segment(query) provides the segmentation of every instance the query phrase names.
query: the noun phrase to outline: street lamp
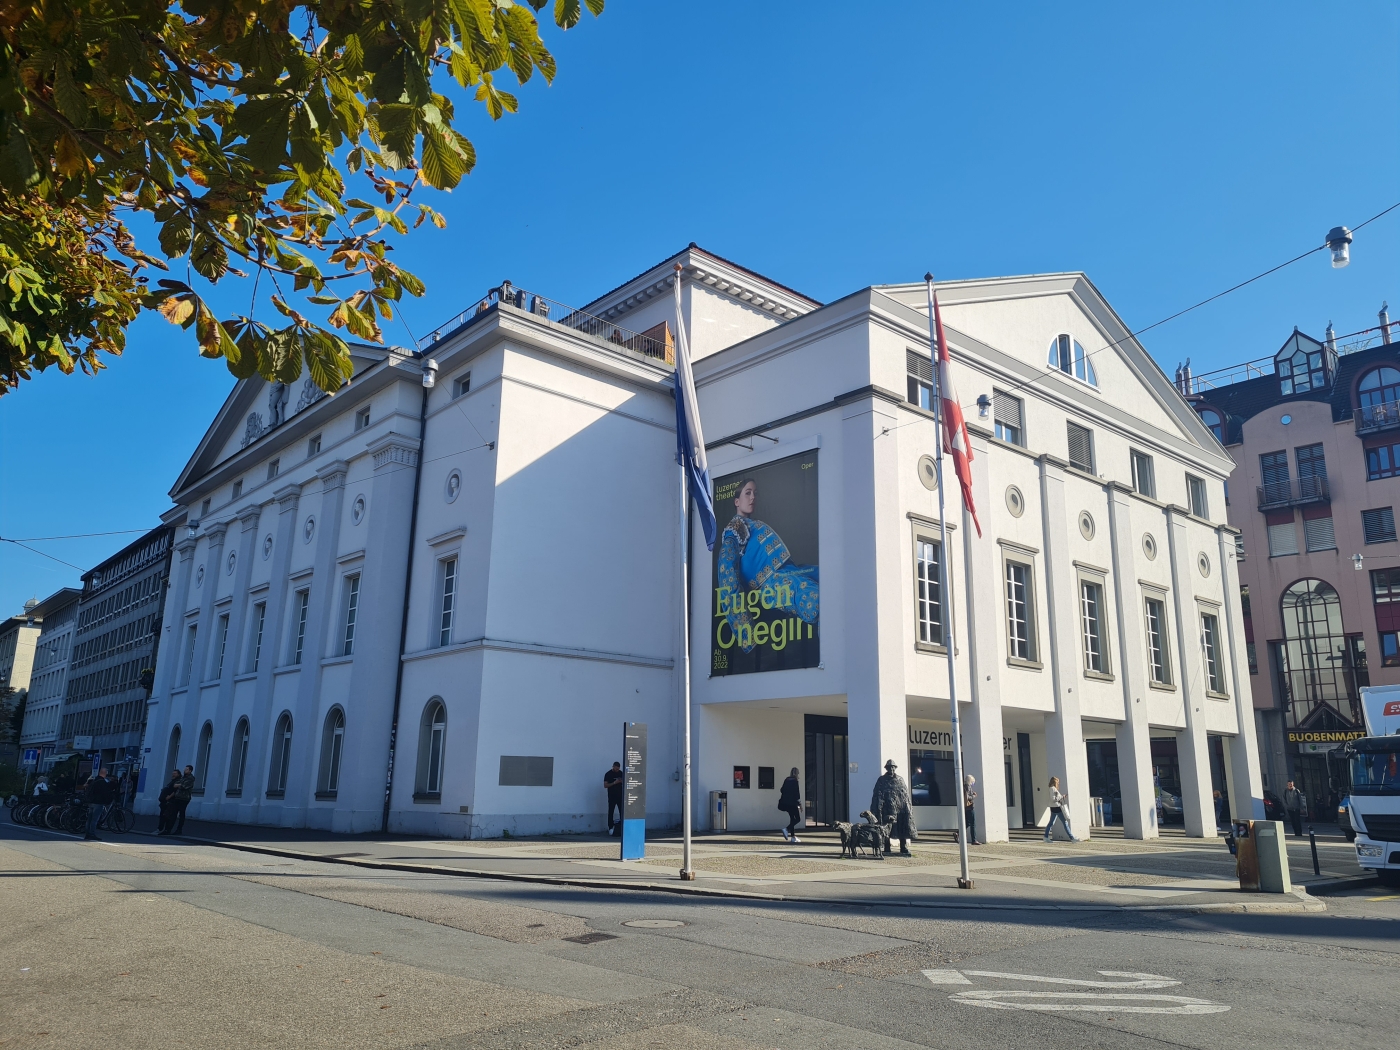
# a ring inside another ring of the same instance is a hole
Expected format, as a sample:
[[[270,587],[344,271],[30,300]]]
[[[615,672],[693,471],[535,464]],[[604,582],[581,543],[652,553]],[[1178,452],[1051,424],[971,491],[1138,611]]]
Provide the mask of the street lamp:
[[[1332,268],[1345,268],[1349,263],[1349,246],[1353,239],[1351,231],[1346,226],[1339,226],[1331,229],[1327,236],[1327,247],[1332,251]]]

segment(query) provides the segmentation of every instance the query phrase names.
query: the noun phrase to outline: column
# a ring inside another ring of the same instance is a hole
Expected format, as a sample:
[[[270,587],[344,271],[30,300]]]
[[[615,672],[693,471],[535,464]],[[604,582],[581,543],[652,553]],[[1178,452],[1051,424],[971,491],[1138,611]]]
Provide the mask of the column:
[[[1205,714],[1202,709],[1206,702],[1203,661],[1201,656],[1199,615],[1192,592],[1194,568],[1192,564],[1188,513],[1183,507],[1170,506],[1165,509],[1171,570],[1179,687],[1182,695],[1186,730],[1178,735],[1178,757],[1186,835],[1193,837],[1215,837],[1216,825],[1212,793]]]
[[[203,724],[202,699],[202,685],[209,667],[208,662],[211,640],[216,633],[214,609],[217,596],[228,522],[219,522],[209,527],[206,533],[208,541],[202,566],[204,571],[202,584],[198,584],[199,611],[197,623],[196,643],[190,663],[187,689],[178,710],[182,725],[182,765],[194,763],[199,733]],[[183,658],[185,646],[181,644],[176,647]],[[191,745],[186,756],[186,739]],[[195,570],[197,584],[199,569],[198,564]],[[184,674],[185,668],[180,668],[178,673]]]
[[[1112,557],[1112,585],[1117,627],[1117,672],[1123,690],[1124,718],[1117,728],[1116,737],[1124,835],[1128,838],[1145,839],[1158,837],[1149,725],[1145,697],[1147,687],[1146,644],[1143,628],[1143,606],[1137,583],[1137,538],[1132,527],[1132,498],[1130,489],[1118,483],[1109,483],[1106,488]]]
[[[281,820],[285,826],[301,826],[315,791],[319,774],[320,743],[323,728],[320,709],[321,661],[328,656],[327,643],[340,590],[337,569],[347,462],[335,460],[317,472],[323,492],[319,510],[305,649],[293,714],[292,755]]]
[[[1227,754],[1231,778],[1230,810],[1235,819],[1264,819],[1263,790],[1251,684],[1249,680],[1237,560],[1234,540],[1235,530],[1228,527],[1217,527],[1219,561],[1224,592],[1224,629],[1229,645],[1231,685],[1239,731],[1230,739]]]
[[[235,808],[239,803],[227,799],[225,793],[228,786],[228,765],[231,757],[234,678],[240,669],[244,651],[248,606],[247,597],[248,583],[257,546],[262,507],[252,504],[239,512],[241,530],[232,585],[228,639],[213,719],[214,733],[206,786],[206,807],[221,816],[231,801]]]
[[[1051,775],[1060,777],[1061,788],[1070,798],[1070,824],[1077,838],[1090,838],[1088,766],[1080,712],[1080,697],[1074,690],[1079,680],[1079,646],[1076,628],[1078,614],[1075,574],[1067,544],[1068,521],[1064,488],[1063,463],[1047,455],[1039,456],[1046,591],[1043,607],[1048,634],[1049,663],[1056,710],[1045,718],[1047,760]]]
[[[875,394],[844,407],[842,423],[844,618],[849,761],[850,820],[867,807],[887,759],[896,761],[899,774],[908,781],[907,707],[903,658],[903,600],[909,586],[900,553],[907,534],[900,516],[897,441],[890,433],[899,423],[894,410]]]
[[[962,518],[964,568],[959,595],[965,614],[953,618],[966,634],[960,643],[968,666],[971,695],[962,697],[964,771],[974,776],[979,796],[975,805],[978,836],[982,842],[1000,842],[1009,840],[1003,742],[1005,732],[1001,700],[1001,679],[997,645],[1002,614],[999,548],[991,534],[978,535],[965,508]],[[972,471],[974,505],[991,508],[989,469],[985,467]],[[990,457],[984,435],[969,431],[974,459],[986,465]]]
[[[198,542],[189,535],[173,544],[173,563],[162,605],[162,624],[155,679],[148,703],[147,725],[143,750],[147,772],[140,813],[156,813],[156,799],[163,784],[169,777],[170,770],[164,768],[169,740],[171,703],[170,694],[178,665],[182,656],[180,641],[192,575],[193,557]]]

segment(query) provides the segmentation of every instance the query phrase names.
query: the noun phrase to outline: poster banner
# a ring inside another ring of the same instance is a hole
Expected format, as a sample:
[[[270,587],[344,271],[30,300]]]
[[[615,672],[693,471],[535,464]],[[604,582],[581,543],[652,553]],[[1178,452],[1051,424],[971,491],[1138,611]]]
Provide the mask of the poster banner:
[[[816,667],[820,662],[818,504],[818,451],[814,450],[715,479],[716,516],[725,524],[715,549],[711,639],[711,676]]]

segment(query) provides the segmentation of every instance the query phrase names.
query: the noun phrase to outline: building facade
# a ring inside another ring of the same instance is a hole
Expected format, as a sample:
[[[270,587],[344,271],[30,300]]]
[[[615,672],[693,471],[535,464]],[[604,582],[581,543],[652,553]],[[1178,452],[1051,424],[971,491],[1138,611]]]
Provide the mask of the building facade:
[[[36,643],[41,630],[41,621],[36,612],[39,601],[32,599],[25,603],[23,614],[10,617],[0,623],[0,688],[11,690],[0,709],[8,719],[15,705],[26,702],[34,660]],[[12,743],[0,744],[0,762],[15,765],[19,758],[18,746]]]
[[[956,384],[971,420],[978,527],[961,511],[950,520],[948,552],[938,545],[930,351],[922,285],[866,288],[826,306],[692,245],[577,311],[506,285],[431,335],[420,353],[355,348],[356,375],[334,398],[252,379],[238,384],[172,490],[175,560],[145,744],[149,766],[194,764],[201,792],[189,815],[285,825],[474,836],[602,829],[606,818],[602,774],[621,753],[621,722],[648,724],[648,823],[673,827],[680,819],[680,542],[672,385],[673,283],[678,278],[723,532],[712,553],[696,538],[689,548],[696,814],[710,790],[729,791],[731,828],[777,827],[777,787],[792,765],[802,769],[810,821],[858,815],[886,758],[911,778],[921,826],[955,826],[946,646],[957,656],[966,766],[980,784],[978,825],[989,840],[1048,819],[1048,777],[1060,775],[1082,834],[1088,832],[1090,796],[1105,798],[1129,836],[1153,837],[1161,819],[1181,819],[1191,835],[1215,834],[1214,789],[1244,815],[1263,815],[1233,530],[1225,520],[1224,481],[1234,463],[1082,273],[952,283],[941,287]]]
[[[54,764],[73,637],[81,591],[76,588],[62,588],[40,602],[34,611],[42,623],[37,639],[29,689],[20,739],[21,749],[38,749],[39,755],[35,767],[39,772],[47,772]]]
[[[1290,778],[1305,792],[1312,820],[1336,821],[1336,807],[1327,755],[1344,741],[1365,734],[1358,690],[1365,685],[1400,683],[1400,547],[1395,528],[1395,507],[1400,504],[1400,348],[1392,343],[1388,317],[1340,346],[1330,328],[1322,341],[1295,330],[1272,357],[1199,377],[1179,376],[1183,391],[1232,456],[1229,519],[1241,531],[1242,555],[1240,574],[1246,618],[1248,677],[1259,727],[1265,787],[1279,796]]]
[[[83,575],[81,597],[77,609],[56,749],[101,754],[100,761],[116,773],[137,766],[145,727],[147,687],[142,684],[143,672],[154,672],[165,598],[171,547],[170,529],[162,524]]]

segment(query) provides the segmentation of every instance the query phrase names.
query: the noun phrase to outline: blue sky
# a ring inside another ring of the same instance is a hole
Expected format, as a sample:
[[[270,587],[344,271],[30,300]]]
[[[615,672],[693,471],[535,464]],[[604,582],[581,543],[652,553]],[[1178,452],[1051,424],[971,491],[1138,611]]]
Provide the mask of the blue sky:
[[[450,220],[445,232],[423,227],[399,248],[399,260],[428,280],[429,290],[385,336],[405,346],[504,278],[567,303],[583,303],[692,241],[823,301],[881,282],[1054,271],[1085,270],[1131,327],[1140,328],[1319,244],[1331,225],[1354,225],[1400,199],[1400,7],[1392,3],[983,4],[675,3],[611,0],[603,17],[549,38],[561,71],[552,88],[536,79],[519,91],[522,112],[493,125],[463,101],[458,122],[477,144],[479,166],[457,191],[433,201]],[[223,364],[198,358],[187,335],[155,317],[133,327],[127,353],[96,378],[49,373],[0,400],[0,536],[23,538],[151,527],[169,503],[168,490],[233,383]],[[1274,352],[1295,325],[1319,337],[1330,319],[1340,334],[1374,325],[1383,298],[1400,319],[1400,209],[1358,233],[1350,268],[1334,272],[1322,253],[1151,333],[1143,341],[1168,372],[1189,355],[1197,373]],[[0,613],[78,581],[78,570],[0,543]],[[33,544],[86,569],[135,536]],[[215,300],[245,304],[247,287],[220,287]]]

